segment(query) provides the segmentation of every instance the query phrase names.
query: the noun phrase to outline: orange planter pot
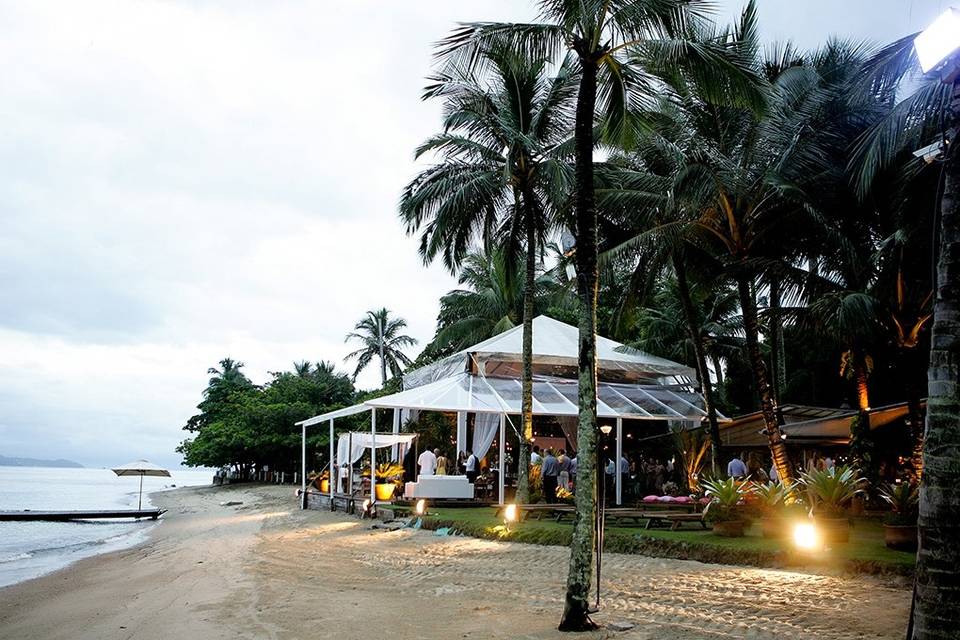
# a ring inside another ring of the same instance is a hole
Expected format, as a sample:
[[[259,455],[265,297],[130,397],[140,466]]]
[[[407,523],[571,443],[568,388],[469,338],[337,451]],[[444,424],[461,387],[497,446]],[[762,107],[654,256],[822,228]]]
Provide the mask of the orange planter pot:
[[[320,481],[320,491],[323,493],[329,493],[330,487],[330,481],[326,479]]]
[[[375,488],[376,499],[379,501],[391,501],[396,485],[392,483],[376,483]]]

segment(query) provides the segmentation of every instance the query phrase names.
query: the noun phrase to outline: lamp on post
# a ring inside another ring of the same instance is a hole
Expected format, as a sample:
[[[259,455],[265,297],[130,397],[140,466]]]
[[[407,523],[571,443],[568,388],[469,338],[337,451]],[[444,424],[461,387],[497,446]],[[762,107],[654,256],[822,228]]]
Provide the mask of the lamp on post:
[[[606,493],[605,482],[605,469],[602,463],[602,445],[612,430],[612,426],[606,424],[600,426],[601,438],[596,451],[597,484],[599,497],[595,523],[596,539],[596,597],[595,610],[599,610],[600,602],[601,567],[602,565],[603,543],[605,524],[605,497]]]

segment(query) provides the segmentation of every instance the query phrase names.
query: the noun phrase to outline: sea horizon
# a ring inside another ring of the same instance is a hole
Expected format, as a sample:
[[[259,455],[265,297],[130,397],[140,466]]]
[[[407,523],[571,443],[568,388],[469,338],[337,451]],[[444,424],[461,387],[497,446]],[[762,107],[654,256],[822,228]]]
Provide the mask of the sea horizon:
[[[0,522],[0,588],[44,575],[63,568],[81,559],[130,547],[143,542],[148,534],[159,523],[154,521],[114,521],[41,522]],[[129,509],[137,507],[140,478],[130,476],[118,477],[109,468],[93,468],[0,466],[0,511],[32,510]],[[213,470],[174,469],[170,469],[171,477],[143,477],[143,507],[152,506],[149,493],[185,486],[199,486],[211,484]]]

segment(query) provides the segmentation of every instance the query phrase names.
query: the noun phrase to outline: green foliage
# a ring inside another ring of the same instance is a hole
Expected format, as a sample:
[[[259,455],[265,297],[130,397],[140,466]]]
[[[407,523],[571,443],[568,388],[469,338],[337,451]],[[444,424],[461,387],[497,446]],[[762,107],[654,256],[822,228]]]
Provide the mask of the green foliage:
[[[752,493],[756,500],[757,505],[762,512],[769,515],[779,514],[785,506],[796,498],[795,493],[798,484],[792,482],[782,483],[778,482],[754,483]]]
[[[890,505],[892,510],[885,518],[885,524],[907,526],[917,524],[919,501],[919,487],[915,484],[907,482],[887,484],[879,495]]]
[[[212,467],[230,466],[242,473],[268,465],[271,469],[292,471],[299,468],[301,430],[295,423],[328,410],[349,404],[354,400],[354,389],[348,375],[336,372],[331,363],[296,363],[294,372],[273,373],[271,381],[261,387],[252,384],[240,371],[243,365],[226,358],[221,364],[221,370],[211,369],[211,378],[199,407],[200,413],[190,418],[184,429],[192,434],[177,447],[186,465]],[[329,436],[325,429],[308,431],[308,462],[325,453]]]
[[[753,485],[747,481],[739,481],[734,478],[706,480],[701,482],[706,496],[710,497],[711,501],[707,506],[704,513],[708,521],[715,522],[733,521],[746,519],[744,504],[744,499],[753,493]]]
[[[391,318],[389,309],[383,308],[373,311],[368,311],[365,317],[356,324],[354,331],[346,335],[346,341],[359,341],[363,346],[345,357],[346,360],[357,359],[357,366],[353,375],[354,381],[360,372],[370,364],[375,357],[380,361],[382,384],[386,385],[388,381],[388,370],[393,377],[399,377],[402,373],[403,367],[411,365],[411,360],[403,353],[402,348],[416,346],[416,340],[402,333],[407,324],[403,318]]]
[[[853,497],[863,491],[860,485],[865,482],[853,467],[843,465],[821,470],[816,470],[801,473],[801,482],[808,496],[811,510],[815,514],[831,517],[837,517],[842,516]]]

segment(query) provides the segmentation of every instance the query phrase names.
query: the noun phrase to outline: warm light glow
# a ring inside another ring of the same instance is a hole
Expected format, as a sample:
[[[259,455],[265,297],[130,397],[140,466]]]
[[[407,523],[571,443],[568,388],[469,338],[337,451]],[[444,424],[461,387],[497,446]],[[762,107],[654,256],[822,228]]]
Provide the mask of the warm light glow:
[[[793,535],[794,543],[798,548],[811,550],[819,548],[820,544],[820,536],[813,524],[805,523],[795,524]]]
[[[608,425],[604,425],[600,427],[601,432],[605,435],[609,435],[610,434],[612,430],[612,426]]]
[[[504,510],[504,518],[505,522],[515,522],[517,519],[517,508],[516,504],[507,504]]]
[[[415,508],[415,511],[418,516],[423,516],[426,511],[426,502],[423,498],[417,501]]]
[[[922,69],[925,73],[930,71],[955,52],[960,45],[960,10],[949,8],[915,38],[914,47]]]

